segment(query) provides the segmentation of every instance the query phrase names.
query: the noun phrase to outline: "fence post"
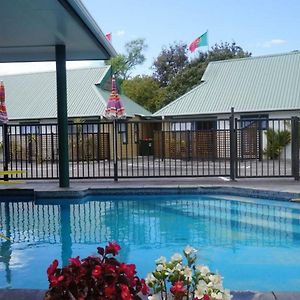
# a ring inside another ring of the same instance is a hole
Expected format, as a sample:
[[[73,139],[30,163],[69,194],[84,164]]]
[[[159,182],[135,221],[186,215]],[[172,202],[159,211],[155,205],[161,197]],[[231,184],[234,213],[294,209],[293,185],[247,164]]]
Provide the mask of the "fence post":
[[[115,118],[113,121],[113,146],[114,164],[114,181],[118,181],[118,164],[117,147],[117,125],[118,127],[117,122]]]
[[[8,171],[9,157],[9,141],[8,130],[8,126],[5,122],[3,125],[3,169],[4,171]],[[8,181],[8,175],[4,175],[4,181]]]
[[[236,176],[236,162],[237,158],[236,147],[236,137],[237,139],[236,132],[234,114],[234,109],[232,106],[231,111],[231,115],[229,119],[230,125],[230,178],[231,180],[235,180]]]
[[[299,117],[292,117],[291,122],[292,143],[291,145],[292,149],[292,176],[293,174],[295,180],[299,180],[299,144],[300,146],[299,139],[299,134],[300,136],[299,128],[300,124],[299,121]]]

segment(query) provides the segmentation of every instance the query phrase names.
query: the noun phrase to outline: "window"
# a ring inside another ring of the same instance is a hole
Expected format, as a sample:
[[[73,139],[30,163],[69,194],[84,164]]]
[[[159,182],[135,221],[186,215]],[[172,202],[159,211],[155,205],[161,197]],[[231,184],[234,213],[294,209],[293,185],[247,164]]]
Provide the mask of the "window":
[[[139,124],[137,123],[133,123],[134,137],[134,143],[137,144],[139,143]]]
[[[192,130],[192,123],[190,122],[172,122],[171,127],[171,131],[187,131]]]
[[[255,124],[256,124],[258,130],[264,130],[268,129],[269,121],[268,122],[269,116],[268,114],[257,114],[255,115],[241,115],[241,129],[249,128]]]
[[[23,134],[37,134],[41,132],[39,132],[39,128],[38,124],[36,125],[27,125],[21,124],[20,129],[20,133]]]
[[[215,130],[217,127],[217,120],[200,120],[195,122],[195,129],[198,130]]]
[[[123,144],[127,144],[128,142],[127,137],[127,133],[128,129],[127,131],[128,128],[127,123],[118,123],[118,133],[122,134],[121,135],[121,140]]]

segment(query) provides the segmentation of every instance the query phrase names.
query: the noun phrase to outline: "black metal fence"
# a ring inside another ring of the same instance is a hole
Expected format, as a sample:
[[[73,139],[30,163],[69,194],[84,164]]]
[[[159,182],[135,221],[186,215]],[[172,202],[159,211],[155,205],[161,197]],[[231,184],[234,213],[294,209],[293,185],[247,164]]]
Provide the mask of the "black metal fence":
[[[299,180],[299,117],[280,119],[258,118],[246,118],[236,119],[233,115],[227,119],[145,120],[119,120],[115,122],[82,122],[69,124],[69,170],[70,178],[114,178],[155,177],[228,177],[232,179],[244,177],[292,177]],[[19,125],[5,125],[1,127],[2,170],[21,171],[21,173],[8,175],[8,179],[58,179],[58,132],[56,124],[41,124],[28,123]]]

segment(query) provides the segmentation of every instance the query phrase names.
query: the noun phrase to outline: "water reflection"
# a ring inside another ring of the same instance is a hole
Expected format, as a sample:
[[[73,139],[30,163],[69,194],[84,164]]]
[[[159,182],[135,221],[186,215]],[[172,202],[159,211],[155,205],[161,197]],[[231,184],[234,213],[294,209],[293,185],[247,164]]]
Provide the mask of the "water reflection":
[[[10,223],[11,225],[10,219],[9,208],[9,204],[5,202],[4,207],[4,215],[3,217],[1,212],[1,223],[6,225],[5,226],[5,236],[9,238],[9,240],[2,241],[0,245],[0,262],[4,264],[5,268],[6,287],[11,287],[11,272],[10,267],[9,267],[12,254],[11,243],[12,245],[11,236],[11,230]]]
[[[154,197],[143,196],[137,201],[132,201],[128,198],[124,197],[120,199],[108,198],[104,201],[96,201],[92,197],[88,202],[80,204],[63,204],[59,205],[41,204],[35,205],[33,201],[21,202],[0,202],[0,231],[13,241],[0,241],[0,260],[5,271],[5,281],[7,287],[11,286],[11,272],[10,263],[12,255],[12,245],[25,243],[34,248],[42,244],[57,244],[61,249],[61,259],[64,264],[68,263],[68,258],[79,253],[72,252],[74,245],[102,245],[110,240],[117,240],[122,246],[121,259],[127,261],[131,249],[143,246],[146,249],[162,248],[168,245],[182,245],[191,244],[202,248],[209,247],[214,247],[235,249],[242,246],[259,247],[285,247],[300,245],[300,211],[297,207],[282,206],[278,203],[269,204],[256,202],[231,201],[208,197],[171,196],[163,197],[159,201]]]

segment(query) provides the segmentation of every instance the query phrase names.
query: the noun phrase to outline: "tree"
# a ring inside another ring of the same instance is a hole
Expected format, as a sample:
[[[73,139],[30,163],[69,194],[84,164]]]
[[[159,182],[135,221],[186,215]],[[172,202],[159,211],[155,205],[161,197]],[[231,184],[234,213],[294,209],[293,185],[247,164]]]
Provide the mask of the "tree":
[[[107,64],[111,65],[114,73],[116,77],[122,81],[130,78],[131,72],[136,66],[141,64],[145,61],[145,57],[143,53],[148,47],[146,44],[144,39],[137,39],[130,42],[126,43],[125,48],[125,54],[120,54],[114,57],[107,62]]]
[[[154,62],[153,65],[154,72],[153,77],[159,82],[160,86],[167,86],[174,77],[188,64],[187,48],[187,44],[177,43],[179,44],[174,43],[174,45],[170,45],[169,48],[163,48],[161,52]]]
[[[123,81],[122,88],[123,93],[130,98],[150,111],[154,112],[160,107],[160,103],[162,102],[166,95],[165,89],[160,87],[158,82],[150,76],[143,75],[145,76],[137,76],[131,79]]]
[[[220,44],[215,44],[208,52],[208,61],[214,61],[231,59],[238,58],[242,58],[251,56],[251,53],[243,50],[242,47],[238,46],[235,42],[229,43],[225,42],[224,44],[223,42]]]

